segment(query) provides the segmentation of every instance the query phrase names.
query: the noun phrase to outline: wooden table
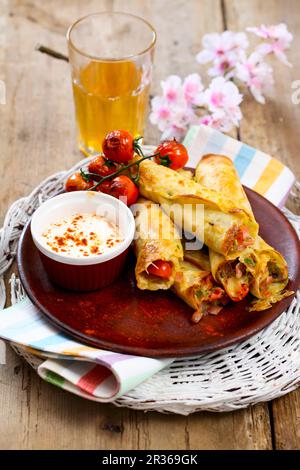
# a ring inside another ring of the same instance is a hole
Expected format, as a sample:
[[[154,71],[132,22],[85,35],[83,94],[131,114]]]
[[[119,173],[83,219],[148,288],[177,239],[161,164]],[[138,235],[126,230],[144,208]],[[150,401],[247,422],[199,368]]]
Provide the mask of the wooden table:
[[[0,37],[6,44],[0,48],[0,79],[5,81],[7,89],[7,105],[0,105],[1,185],[0,215],[2,220],[7,209],[14,200],[29,193],[47,175],[71,166],[81,157],[75,143],[72,98],[68,63],[35,51],[36,44],[41,43],[66,54],[65,34],[67,26],[79,17],[94,11],[115,9],[137,13],[148,19],[157,28],[158,38],[153,92],[158,92],[160,80],[172,72],[182,76],[201,69],[195,60],[204,33],[227,29],[241,30],[250,25],[279,23],[284,20],[296,37],[289,57],[295,68],[289,68],[279,63],[275,65],[276,83],[266,105],[262,106],[247,98],[243,106],[244,117],[240,130],[240,139],[279,158],[293,169],[299,180],[300,174],[300,107],[291,103],[291,82],[300,78],[300,20],[298,0],[88,0],[70,0],[63,2],[59,0],[0,0],[0,15],[5,15],[6,33]],[[0,448],[19,449],[280,449],[297,449],[300,445],[300,390],[296,391],[280,399],[248,409],[226,414],[199,413],[186,417],[137,412],[85,401],[41,381],[33,370],[8,348],[6,365],[0,367]],[[157,142],[159,133],[149,125],[146,134],[147,143]]]

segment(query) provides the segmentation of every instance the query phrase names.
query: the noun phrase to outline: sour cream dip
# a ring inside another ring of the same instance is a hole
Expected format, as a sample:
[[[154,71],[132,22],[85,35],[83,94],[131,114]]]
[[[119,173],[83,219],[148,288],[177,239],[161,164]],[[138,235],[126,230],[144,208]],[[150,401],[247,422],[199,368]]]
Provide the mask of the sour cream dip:
[[[103,216],[98,215],[95,213],[79,213],[64,218],[55,223],[51,224],[47,230],[42,234],[42,238],[47,248],[56,253],[75,258],[81,258],[85,257],[105,254],[122,242],[123,240],[119,227],[110,220]]]

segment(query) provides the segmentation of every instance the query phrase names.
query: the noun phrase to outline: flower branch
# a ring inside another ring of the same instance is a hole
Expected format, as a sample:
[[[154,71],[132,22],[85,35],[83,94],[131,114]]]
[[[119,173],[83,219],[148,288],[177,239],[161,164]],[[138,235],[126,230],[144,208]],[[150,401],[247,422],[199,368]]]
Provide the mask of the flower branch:
[[[182,80],[179,76],[173,75],[161,82],[162,94],[152,99],[150,119],[151,123],[157,126],[161,133],[162,140],[172,138],[181,139],[187,131],[188,127],[194,124],[204,124],[209,125],[221,131],[228,132],[234,127],[238,127],[242,118],[240,106],[243,100],[242,89],[247,88],[255,100],[262,104],[266,103],[264,97],[274,82],[272,66],[266,61],[272,55],[286,65],[291,66],[286,56],[285,51],[290,48],[293,37],[285,23],[276,25],[245,28],[246,32],[239,32],[226,31],[222,33],[206,34],[202,40],[203,49],[197,54],[196,59],[199,64],[209,64],[208,75],[212,78],[207,88],[205,88],[199,73],[190,74]],[[249,51],[249,38],[247,32],[259,38],[260,42]]]

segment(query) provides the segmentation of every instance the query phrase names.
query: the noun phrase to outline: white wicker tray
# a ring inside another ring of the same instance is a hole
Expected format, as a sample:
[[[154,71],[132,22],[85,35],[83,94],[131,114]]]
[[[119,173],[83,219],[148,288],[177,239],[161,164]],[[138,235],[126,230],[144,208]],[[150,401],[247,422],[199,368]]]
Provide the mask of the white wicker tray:
[[[158,373],[116,401],[114,405],[143,410],[154,410],[162,412],[172,412],[185,415],[201,410],[218,411],[231,411],[261,402],[271,400],[294,390],[300,382],[300,290],[286,312],[268,327],[250,339],[227,349],[193,358],[176,360],[172,365]],[[4,308],[6,297],[3,276],[13,262],[19,237],[23,227],[35,209],[45,200],[62,190],[66,177],[87,163],[85,159],[66,172],[60,172],[46,179],[27,197],[18,200],[8,209],[0,235],[0,308]],[[20,281],[13,276],[11,280],[11,299],[13,303],[24,295]],[[34,369],[40,364],[41,359],[24,351],[20,347],[12,346]],[[300,219],[285,208],[284,213],[294,226],[300,238]],[[294,200],[299,197],[294,193]]]

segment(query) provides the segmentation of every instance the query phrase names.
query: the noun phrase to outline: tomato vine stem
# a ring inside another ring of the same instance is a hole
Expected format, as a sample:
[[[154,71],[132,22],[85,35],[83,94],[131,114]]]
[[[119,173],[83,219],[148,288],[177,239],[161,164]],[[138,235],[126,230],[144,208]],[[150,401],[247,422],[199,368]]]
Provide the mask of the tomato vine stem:
[[[107,175],[100,178],[95,185],[88,189],[88,191],[93,191],[97,189],[104,181],[110,180],[121,174],[127,170],[135,166],[139,169],[139,164],[145,160],[153,158],[160,155],[158,152],[152,155],[145,155],[139,143],[138,144],[139,140],[143,137],[139,137],[134,140],[133,148],[135,152],[141,157],[140,159],[132,162],[128,164],[124,165],[113,173]],[[90,181],[90,179],[99,178],[98,174],[90,172],[86,172],[82,169],[79,170],[82,176],[86,181]],[[135,177],[130,174],[130,176],[134,183],[138,182],[138,177]],[[111,160],[105,159],[109,161]]]

